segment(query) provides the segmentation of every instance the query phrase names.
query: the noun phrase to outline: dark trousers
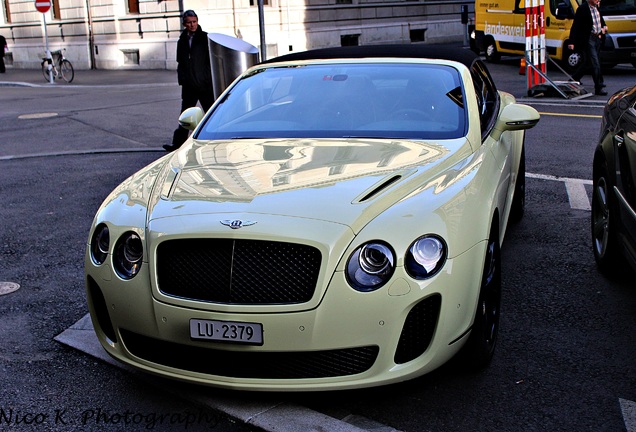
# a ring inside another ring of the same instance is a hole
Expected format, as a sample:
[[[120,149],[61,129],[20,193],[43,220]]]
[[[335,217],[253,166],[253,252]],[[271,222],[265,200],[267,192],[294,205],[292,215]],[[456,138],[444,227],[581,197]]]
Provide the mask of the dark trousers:
[[[5,73],[6,71],[6,69],[4,61],[4,55],[0,56],[0,73]]]
[[[212,90],[202,90],[194,87],[183,85],[181,93],[182,100],[181,111],[182,112],[189,108],[193,107],[200,103],[200,104],[205,113],[210,109],[214,101],[214,94]],[[175,131],[174,130],[172,144],[177,147],[181,146],[188,138],[189,131],[179,125]]]
[[[600,53],[601,45],[601,38],[597,36],[591,36],[589,39],[588,51],[589,53],[589,62],[592,72],[592,76],[595,86],[595,90],[600,90],[603,82],[599,57]]]
[[[588,68],[589,69],[595,86],[595,90],[601,90],[603,82],[601,67],[599,56],[602,43],[602,39],[596,35],[590,35],[588,42],[584,47],[579,47],[582,60],[580,64],[572,75],[573,79],[579,82],[581,78],[585,73]]]

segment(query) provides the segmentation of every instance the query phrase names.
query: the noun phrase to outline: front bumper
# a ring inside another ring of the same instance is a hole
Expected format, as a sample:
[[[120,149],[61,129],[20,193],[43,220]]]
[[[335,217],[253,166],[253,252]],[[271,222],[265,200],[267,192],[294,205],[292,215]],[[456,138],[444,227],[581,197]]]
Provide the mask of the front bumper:
[[[600,60],[602,64],[614,66],[615,65],[625,63],[636,63],[636,33],[629,34],[608,34],[600,53]]]
[[[328,390],[365,387],[407,380],[427,373],[440,366],[456,354],[469,334],[478,298],[485,245],[481,243],[449,261],[440,273],[428,281],[414,281],[399,267],[391,282],[375,292],[363,293],[350,289],[342,273],[335,273],[319,306],[304,310],[265,312],[250,313],[218,312],[168,304],[153,298],[147,266],[136,278],[137,282],[124,288],[109,276],[108,269],[94,267],[87,253],[86,281],[90,312],[98,338],[108,353],[120,361],[152,373],[179,380],[227,388],[272,391]],[[262,323],[264,331],[263,346],[253,346],[190,340],[189,319],[210,319]]]

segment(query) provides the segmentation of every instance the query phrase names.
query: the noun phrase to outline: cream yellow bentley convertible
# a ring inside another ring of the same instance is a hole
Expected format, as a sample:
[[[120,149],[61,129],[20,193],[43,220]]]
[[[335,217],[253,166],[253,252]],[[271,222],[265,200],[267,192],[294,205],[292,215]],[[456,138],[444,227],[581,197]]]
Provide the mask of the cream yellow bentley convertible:
[[[512,95],[497,90],[484,63],[469,50],[442,50],[423,45],[332,48],[287,55],[251,67],[227,88],[207,113],[192,107],[180,115],[180,124],[194,132],[184,145],[129,177],[107,197],[95,216],[86,248],[85,277],[89,309],[98,339],[112,357],[142,370],[169,378],[232,389],[276,391],[330,390],[388,384],[418,377],[452,360],[475,371],[489,365],[497,340],[501,302],[500,247],[509,224],[523,215],[525,187],[524,131],[540,121],[536,109],[517,103]]]

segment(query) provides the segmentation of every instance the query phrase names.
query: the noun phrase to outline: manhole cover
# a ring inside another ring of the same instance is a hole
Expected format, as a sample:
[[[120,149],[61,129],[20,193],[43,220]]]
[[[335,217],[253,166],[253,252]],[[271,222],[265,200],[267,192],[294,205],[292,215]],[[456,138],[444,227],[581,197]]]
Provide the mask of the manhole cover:
[[[11,293],[19,289],[20,285],[16,283],[12,282],[0,282],[0,295],[3,295]]]

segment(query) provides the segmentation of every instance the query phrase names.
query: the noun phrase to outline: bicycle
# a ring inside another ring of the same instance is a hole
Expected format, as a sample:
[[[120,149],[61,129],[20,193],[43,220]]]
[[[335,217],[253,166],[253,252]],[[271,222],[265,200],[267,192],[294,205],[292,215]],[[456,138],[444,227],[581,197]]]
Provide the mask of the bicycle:
[[[66,49],[56,50],[51,52],[51,58],[43,58],[42,65],[42,71],[46,81],[51,81],[51,73],[54,78],[60,78],[69,83],[74,79],[74,70],[70,61],[65,58],[63,53]]]

